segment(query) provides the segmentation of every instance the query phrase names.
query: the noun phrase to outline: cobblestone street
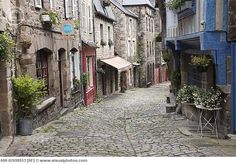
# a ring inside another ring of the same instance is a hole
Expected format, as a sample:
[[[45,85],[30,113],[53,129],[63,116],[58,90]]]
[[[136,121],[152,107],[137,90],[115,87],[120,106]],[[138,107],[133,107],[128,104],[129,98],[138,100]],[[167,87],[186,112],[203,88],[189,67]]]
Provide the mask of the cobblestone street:
[[[87,156],[93,157],[102,156],[158,156],[233,156],[236,152],[235,141],[220,140],[218,145],[216,140],[204,137],[202,138],[198,135],[186,136],[178,129],[187,125],[187,121],[183,116],[173,113],[168,115],[165,111],[165,100],[168,93],[168,83],[146,88],[139,88],[128,91],[123,94],[115,94],[98,103],[92,105],[86,108],[82,107],[50,123],[45,126],[35,130],[33,136],[16,136],[14,141],[4,156]]]

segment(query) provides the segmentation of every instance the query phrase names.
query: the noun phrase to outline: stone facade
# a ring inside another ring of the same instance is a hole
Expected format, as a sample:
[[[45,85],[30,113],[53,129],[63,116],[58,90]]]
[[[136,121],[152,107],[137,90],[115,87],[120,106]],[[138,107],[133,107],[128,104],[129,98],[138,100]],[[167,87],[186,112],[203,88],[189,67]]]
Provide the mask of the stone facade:
[[[137,42],[138,47],[137,48],[138,55],[138,60],[140,63],[140,87],[148,86],[149,85],[154,83],[154,79],[155,57],[155,18],[154,20],[156,10],[147,5],[135,5],[133,6],[126,6],[124,7],[128,9],[138,16],[138,20],[137,24],[138,24],[137,28],[138,34],[137,32],[138,37]]]
[[[14,119],[13,106],[12,87],[11,78],[14,74],[14,66],[13,62],[11,63],[2,62],[0,60],[0,111],[0,138],[3,136],[10,136],[14,134]],[[14,26],[14,22],[15,18],[13,14],[15,7],[15,1],[6,0],[2,0],[1,2],[0,0],[0,32],[3,32],[7,30],[12,30],[13,32]]]
[[[109,18],[109,15],[105,16],[101,15],[97,12],[95,12],[94,22],[95,32],[95,41],[97,45],[99,48],[96,49],[97,61],[97,69],[98,67],[97,76],[97,93],[99,96],[112,94],[113,93],[118,90],[118,78],[117,80],[118,71],[117,69],[101,62],[102,59],[106,59],[114,57],[114,49],[113,24],[115,20],[112,20],[112,18]],[[101,2],[101,6],[105,9],[105,7]]]
[[[129,11],[132,14],[128,14],[115,5],[115,4],[111,3],[112,9],[113,12],[116,17],[116,22],[114,26],[114,36],[115,56],[119,56],[128,61],[131,63],[137,63],[138,61],[138,48],[137,37],[138,23],[137,16]],[[137,65],[133,65],[132,69],[128,71],[127,72],[127,80],[128,82],[127,87],[130,88],[139,86],[138,66]],[[121,6],[122,6],[121,2],[116,2]]]
[[[236,0],[229,0],[228,3],[229,8],[228,19],[229,19],[228,22],[228,40],[231,41],[235,41],[236,39],[236,18],[235,20],[236,12]]]
[[[70,38],[62,36],[61,27],[64,20],[65,22],[65,13],[64,2],[63,0],[55,1],[54,6],[50,6],[49,1],[43,0],[43,7],[36,7],[34,1],[19,1],[17,6],[22,12],[19,19],[21,21],[19,25],[19,31],[17,43],[17,58],[16,62],[17,68],[17,76],[24,74],[28,74],[36,78],[42,78],[46,80],[47,90],[47,94],[45,97],[43,104],[50,98],[55,98],[55,101],[49,105],[46,103],[42,108],[36,109],[36,116],[34,119],[34,127],[37,127],[55,118],[67,109],[72,109],[80,103],[80,91],[74,92],[72,85],[71,63],[70,59],[71,54],[79,52],[78,42],[79,36],[79,31],[75,30],[75,36]],[[58,14],[58,24],[52,24],[47,22],[43,22],[41,15],[46,11],[50,11],[53,10]],[[46,71],[43,74],[38,71],[43,71],[42,65],[47,67]],[[26,41],[32,44],[28,47],[24,47]],[[41,61],[43,57],[44,61]]]

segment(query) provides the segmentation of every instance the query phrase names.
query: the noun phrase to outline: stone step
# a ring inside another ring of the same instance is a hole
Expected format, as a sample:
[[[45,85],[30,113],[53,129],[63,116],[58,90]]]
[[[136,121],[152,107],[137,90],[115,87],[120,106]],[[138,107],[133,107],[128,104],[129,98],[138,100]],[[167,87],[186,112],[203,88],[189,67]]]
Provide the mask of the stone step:
[[[166,113],[171,113],[176,111],[176,104],[166,104]]]

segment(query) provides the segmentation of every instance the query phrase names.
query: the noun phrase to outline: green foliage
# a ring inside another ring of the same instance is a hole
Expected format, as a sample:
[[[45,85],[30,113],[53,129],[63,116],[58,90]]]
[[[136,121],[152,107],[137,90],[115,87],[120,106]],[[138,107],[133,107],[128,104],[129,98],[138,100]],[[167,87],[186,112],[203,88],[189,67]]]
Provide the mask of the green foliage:
[[[198,55],[196,56],[192,55],[191,58],[191,64],[195,66],[208,67],[209,63],[210,65],[211,59],[205,55]]]
[[[156,42],[162,42],[162,33],[159,33],[156,37]]]
[[[190,0],[173,0],[169,1],[167,4],[166,2],[166,6],[170,8],[171,9],[175,9],[175,10],[184,5],[186,1],[192,1]]]
[[[79,20],[75,20],[74,22],[76,30],[77,29],[79,29],[80,25],[80,21]]]
[[[179,89],[181,84],[181,74],[179,69],[178,69],[174,71],[172,75],[172,81],[174,85],[177,89]]]
[[[59,24],[59,18],[57,13],[53,11],[45,11],[47,12],[43,12],[40,16],[40,20],[41,18],[41,16],[44,15],[49,15],[49,16],[51,20],[52,24],[56,25]]]
[[[13,48],[15,44],[13,39],[11,38],[9,33],[8,32],[4,32],[0,34],[0,61],[5,62],[11,62],[11,61],[13,57]]]
[[[88,82],[88,74],[87,73],[83,73],[82,78],[82,80],[83,86],[87,86]]]
[[[72,89],[76,90],[79,90],[80,88],[80,80],[76,78],[73,79],[73,84],[74,88]]]
[[[195,86],[186,86],[186,85],[178,91],[176,99],[178,102],[181,102],[194,103],[194,98],[193,94],[197,91],[198,88]]]
[[[44,92],[42,91],[44,87],[44,82],[41,80],[31,78],[29,75],[24,75],[26,76],[21,76],[17,78],[14,78],[12,79],[14,91],[14,97],[17,102],[18,107],[19,111],[19,115],[22,117],[29,116],[31,116],[33,111],[33,106],[41,100],[44,95]]]
[[[199,88],[193,93],[194,99],[194,104],[196,105],[200,105],[206,108],[219,108],[221,104],[222,100],[222,95],[221,91],[217,90],[212,89],[214,88],[207,89],[209,90],[205,90],[203,89]]]
[[[163,51],[162,52],[162,57],[165,62],[169,62],[171,59],[171,55],[167,52],[169,51],[165,50]]]

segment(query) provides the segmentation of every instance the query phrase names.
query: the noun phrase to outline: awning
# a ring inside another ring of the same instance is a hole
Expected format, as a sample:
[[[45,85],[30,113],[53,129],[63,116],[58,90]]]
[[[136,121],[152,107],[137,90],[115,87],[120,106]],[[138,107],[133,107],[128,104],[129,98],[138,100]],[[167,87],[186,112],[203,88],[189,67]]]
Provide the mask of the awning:
[[[117,56],[112,58],[100,60],[103,62],[111,66],[116,68],[120,71],[122,71],[128,69],[132,67],[132,64],[126,60],[120,57]]]

